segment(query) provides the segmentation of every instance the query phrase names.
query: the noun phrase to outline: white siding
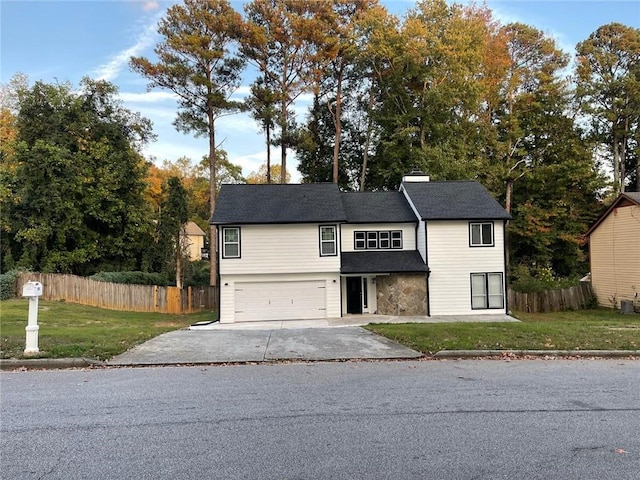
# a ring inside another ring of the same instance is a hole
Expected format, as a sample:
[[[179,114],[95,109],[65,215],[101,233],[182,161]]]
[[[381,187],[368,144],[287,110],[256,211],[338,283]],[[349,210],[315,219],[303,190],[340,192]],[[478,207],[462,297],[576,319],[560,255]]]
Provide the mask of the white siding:
[[[372,224],[344,224],[341,226],[342,234],[342,239],[341,252],[351,252],[355,251],[354,246],[354,231],[381,231],[402,230],[402,250],[416,250],[416,232],[414,223],[374,223]]]
[[[425,264],[427,260],[426,241],[426,223],[422,220],[420,220],[418,225],[417,238],[417,248]]]
[[[338,273],[279,274],[263,275],[258,274],[236,275],[221,275],[220,282],[220,323],[233,323],[236,321],[235,314],[236,308],[235,304],[236,298],[236,283],[255,283],[259,282],[272,283],[276,289],[278,282],[300,282],[319,281],[324,282],[326,289],[326,317],[340,317],[340,277]],[[262,319],[256,318],[256,322]]]
[[[430,315],[453,315],[488,314],[505,313],[505,309],[471,310],[471,298],[470,273],[502,272],[504,281],[504,248],[503,221],[494,221],[494,247],[469,247],[469,221],[432,221],[427,223],[427,241],[428,265],[431,271],[429,279],[429,291]]]
[[[220,258],[220,275],[239,274],[271,274],[276,273],[339,272],[340,266],[339,246],[340,242],[340,225],[336,226],[337,243],[338,255],[321,257],[319,239],[319,224],[292,225],[240,225],[240,242],[241,258]]]
[[[417,219],[420,219],[418,223],[417,234],[416,239],[417,245],[417,249],[425,263],[427,259],[426,232],[426,226],[425,221],[422,220],[420,215],[417,210],[412,200],[402,185],[401,184],[400,191],[405,197],[415,215]],[[428,182],[428,175],[426,180]]]

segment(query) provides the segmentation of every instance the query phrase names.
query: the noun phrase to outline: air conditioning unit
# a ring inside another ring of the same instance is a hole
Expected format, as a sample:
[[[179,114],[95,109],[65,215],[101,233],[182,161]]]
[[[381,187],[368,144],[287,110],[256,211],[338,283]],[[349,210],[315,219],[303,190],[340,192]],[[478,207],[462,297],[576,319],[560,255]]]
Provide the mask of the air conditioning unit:
[[[621,313],[626,314],[630,314],[634,313],[634,304],[632,300],[621,300]]]

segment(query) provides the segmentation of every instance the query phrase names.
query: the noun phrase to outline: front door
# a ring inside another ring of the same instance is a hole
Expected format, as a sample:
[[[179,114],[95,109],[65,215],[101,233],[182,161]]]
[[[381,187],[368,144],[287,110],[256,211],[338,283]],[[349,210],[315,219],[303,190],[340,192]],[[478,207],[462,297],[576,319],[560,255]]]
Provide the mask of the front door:
[[[362,314],[362,277],[346,277],[347,299],[347,314]]]

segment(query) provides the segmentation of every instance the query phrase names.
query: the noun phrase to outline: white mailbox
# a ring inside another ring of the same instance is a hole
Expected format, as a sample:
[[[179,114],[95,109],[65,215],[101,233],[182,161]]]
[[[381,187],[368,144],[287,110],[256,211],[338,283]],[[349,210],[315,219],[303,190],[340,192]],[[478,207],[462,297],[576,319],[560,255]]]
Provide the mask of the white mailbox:
[[[37,297],[42,296],[43,290],[42,284],[39,282],[30,281],[23,285],[23,289],[22,296],[25,297]]]

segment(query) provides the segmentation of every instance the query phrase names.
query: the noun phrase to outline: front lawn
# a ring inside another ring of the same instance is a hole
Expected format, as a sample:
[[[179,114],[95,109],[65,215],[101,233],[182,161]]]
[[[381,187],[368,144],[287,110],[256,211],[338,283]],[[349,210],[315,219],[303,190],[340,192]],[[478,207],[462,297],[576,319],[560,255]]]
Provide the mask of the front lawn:
[[[215,312],[203,312],[187,315],[179,315],[115,311],[62,302],[40,301],[38,316],[40,353],[28,358],[57,358],[78,357],[105,360],[162,333],[186,327],[196,322],[215,318]],[[25,346],[26,328],[28,317],[28,299],[0,301],[0,358],[22,358]]]
[[[541,314],[518,313],[513,314],[523,323],[452,323],[426,324],[372,324],[366,328],[426,354],[432,354],[441,350],[630,350],[640,350],[640,314],[624,315],[610,309],[595,309]]]

